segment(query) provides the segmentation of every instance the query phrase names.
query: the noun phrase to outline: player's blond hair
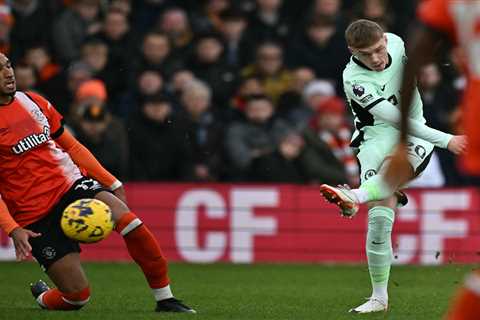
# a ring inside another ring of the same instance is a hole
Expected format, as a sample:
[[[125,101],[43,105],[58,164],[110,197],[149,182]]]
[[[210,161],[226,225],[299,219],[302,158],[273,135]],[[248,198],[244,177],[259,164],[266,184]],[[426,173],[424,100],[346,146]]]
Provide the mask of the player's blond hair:
[[[345,32],[345,38],[347,43],[349,47],[358,48],[365,48],[375,44],[383,36],[384,32],[380,25],[373,21],[364,19],[360,19],[351,23],[347,28]]]

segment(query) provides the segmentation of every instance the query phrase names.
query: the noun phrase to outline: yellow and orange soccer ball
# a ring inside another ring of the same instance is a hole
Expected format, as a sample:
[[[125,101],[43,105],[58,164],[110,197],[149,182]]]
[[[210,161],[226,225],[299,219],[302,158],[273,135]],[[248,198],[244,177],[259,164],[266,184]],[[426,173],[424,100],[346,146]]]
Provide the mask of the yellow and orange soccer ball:
[[[93,243],[98,242],[104,239],[110,234],[114,227],[114,223],[112,219],[112,214],[108,205],[101,201],[96,199],[80,199],[70,204],[63,212],[61,220],[61,227],[66,236],[81,243]]]

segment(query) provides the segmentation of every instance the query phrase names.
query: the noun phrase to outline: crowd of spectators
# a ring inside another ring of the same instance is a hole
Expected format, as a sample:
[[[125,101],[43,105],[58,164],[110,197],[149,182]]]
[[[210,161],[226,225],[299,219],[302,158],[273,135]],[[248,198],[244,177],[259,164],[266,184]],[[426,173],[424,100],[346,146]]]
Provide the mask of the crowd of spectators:
[[[63,115],[69,128],[111,172],[124,180],[137,181],[240,181],[301,183],[358,184],[359,169],[348,143],[351,133],[351,117],[345,104],[341,76],[350,56],[343,35],[348,22],[358,18],[368,18],[376,21],[389,31],[405,36],[414,13],[416,1],[362,0],[110,0],[7,0],[0,3],[0,51],[6,53],[14,63],[18,90],[35,90],[48,98]],[[430,64],[423,69],[419,82],[424,100],[426,120],[434,127],[451,132],[458,129],[458,95],[463,83],[451,64]],[[466,178],[459,174],[452,156],[440,152],[438,156],[446,183],[452,185],[466,183]]]

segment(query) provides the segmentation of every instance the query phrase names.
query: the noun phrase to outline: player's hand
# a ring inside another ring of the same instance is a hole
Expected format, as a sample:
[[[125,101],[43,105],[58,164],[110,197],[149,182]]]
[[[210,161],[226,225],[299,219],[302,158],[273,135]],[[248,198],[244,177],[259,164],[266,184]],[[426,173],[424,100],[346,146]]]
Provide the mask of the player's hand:
[[[29,243],[29,238],[33,238],[41,236],[41,233],[36,233],[30,230],[19,227],[13,230],[10,235],[13,240],[16,254],[17,261],[21,261],[26,259],[30,254],[32,249]]]
[[[113,191],[114,195],[126,204],[127,202],[125,190],[123,186],[123,185]]]
[[[467,138],[465,135],[456,135],[450,140],[448,144],[447,149],[456,155],[458,155],[464,153],[466,149],[468,143]]]
[[[412,168],[409,162],[408,157],[408,150],[405,144],[400,143],[397,147],[394,152],[387,165],[387,169],[384,175],[384,178],[387,184],[394,190],[398,189],[402,185],[410,179],[412,175]]]

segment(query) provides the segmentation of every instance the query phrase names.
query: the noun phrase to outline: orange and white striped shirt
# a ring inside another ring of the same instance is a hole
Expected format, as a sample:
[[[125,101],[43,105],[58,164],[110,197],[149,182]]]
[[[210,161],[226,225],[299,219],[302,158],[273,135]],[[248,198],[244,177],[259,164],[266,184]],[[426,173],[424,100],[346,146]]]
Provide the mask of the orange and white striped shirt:
[[[63,133],[62,117],[48,101],[36,93],[17,91],[11,102],[5,105],[0,105],[0,194],[14,220],[21,226],[30,224],[44,217],[76,180],[82,176],[79,168],[72,160],[68,153],[63,150],[52,140]]]

